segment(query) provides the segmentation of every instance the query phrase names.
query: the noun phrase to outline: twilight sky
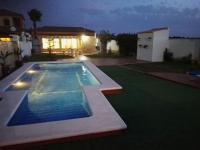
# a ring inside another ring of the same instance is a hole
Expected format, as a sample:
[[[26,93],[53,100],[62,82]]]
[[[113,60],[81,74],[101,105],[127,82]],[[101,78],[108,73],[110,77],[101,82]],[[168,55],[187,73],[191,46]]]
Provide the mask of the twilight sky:
[[[27,28],[31,26],[31,23],[27,14],[30,9],[34,8],[39,9],[43,13],[42,20],[38,25],[41,26],[45,25],[64,26],[79,26],[86,27],[92,29],[96,31],[104,30],[108,30],[113,33],[118,33],[127,32],[134,33],[148,29],[156,27],[170,27],[170,36],[181,36],[200,37],[200,0],[132,0],[0,0],[0,8],[4,8],[9,9],[15,11],[24,15]]]

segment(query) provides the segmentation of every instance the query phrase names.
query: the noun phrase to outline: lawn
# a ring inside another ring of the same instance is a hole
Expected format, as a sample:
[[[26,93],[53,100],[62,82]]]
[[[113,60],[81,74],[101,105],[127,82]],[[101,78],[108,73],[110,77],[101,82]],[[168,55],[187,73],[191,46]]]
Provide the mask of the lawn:
[[[77,141],[60,144],[54,144],[33,148],[31,149],[44,150],[108,150],[115,149],[138,150],[156,150],[160,149],[164,150],[167,149],[171,150],[184,149],[195,150],[200,148],[198,144],[199,143],[200,111],[199,107],[200,105],[200,90],[185,86],[162,80],[136,72],[115,66],[110,66],[108,67],[100,67],[103,71],[120,84],[124,88],[122,94],[107,97],[110,102],[126,123],[128,127],[126,131],[119,135],[100,138]]]

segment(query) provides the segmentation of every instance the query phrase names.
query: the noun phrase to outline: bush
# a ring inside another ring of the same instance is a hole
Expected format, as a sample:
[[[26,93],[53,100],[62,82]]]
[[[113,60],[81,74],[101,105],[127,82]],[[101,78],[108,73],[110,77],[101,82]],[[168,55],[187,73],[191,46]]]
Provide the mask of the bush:
[[[188,55],[181,58],[181,61],[186,64],[191,64],[192,62],[192,54],[188,54]]]
[[[122,34],[118,34],[116,38],[116,40],[119,46],[119,49],[120,55],[125,56],[133,56],[131,55],[136,54],[137,50],[137,35],[135,34],[124,33]]]
[[[164,62],[168,62],[173,60],[173,53],[168,51],[167,47],[164,52],[164,57],[163,55],[164,59],[163,57],[164,61]]]

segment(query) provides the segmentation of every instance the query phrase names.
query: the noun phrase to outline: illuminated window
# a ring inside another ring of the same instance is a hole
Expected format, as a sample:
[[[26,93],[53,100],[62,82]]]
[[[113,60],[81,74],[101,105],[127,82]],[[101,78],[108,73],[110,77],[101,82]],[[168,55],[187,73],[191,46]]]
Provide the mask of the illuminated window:
[[[82,34],[81,39],[83,42],[88,42],[89,38],[89,36],[83,35]]]
[[[10,42],[11,40],[11,38],[0,38],[0,41],[5,42]]]
[[[49,42],[47,38],[42,38],[42,45],[43,49],[48,49],[49,45]]]
[[[64,38],[62,39],[61,40],[61,48],[63,49],[67,48],[65,49],[71,49],[69,48],[73,49],[77,49],[78,47],[78,42],[76,38]]]
[[[65,49],[66,48],[71,48],[71,39],[70,39],[64,38],[66,39],[61,39],[61,48]]]
[[[51,49],[49,48],[54,49],[59,49],[60,47],[59,38],[42,38],[42,43],[43,49]]]
[[[54,38],[54,41],[53,39],[54,44],[53,48],[55,49],[59,49],[60,47],[59,39],[58,38]]]
[[[73,49],[77,49],[77,39],[73,38],[71,40],[71,48]]]

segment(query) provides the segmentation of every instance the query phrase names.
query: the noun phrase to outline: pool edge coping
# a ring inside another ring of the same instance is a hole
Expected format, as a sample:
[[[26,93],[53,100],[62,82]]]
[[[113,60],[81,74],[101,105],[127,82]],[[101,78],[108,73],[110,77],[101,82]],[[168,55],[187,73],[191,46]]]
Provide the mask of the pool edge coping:
[[[92,117],[87,117],[89,118],[93,118],[94,116],[98,116],[95,111],[97,111],[98,107],[93,105],[96,105],[92,99],[98,95],[99,95],[100,99],[101,100],[97,100],[100,101],[99,105],[107,105],[107,110],[103,110],[107,113],[105,113],[107,119],[108,117],[115,118],[119,124],[120,125],[109,129],[101,129],[101,131],[83,132],[79,135],[98,133],[110,131],[121,130],[125,129],[128,127],[126,125],[119,115],[114,109],[103,94],[103,90],[104,91],[122,90],[122,87],[114,81],[99,69],[93,64],[91,62],[87,61],[79,61],[77,62],[82,62],[88,67],[91,72],[102,84],[98,87],[88,86],[83,87],[83,90],[87,98],[87,100],[90,106],[90,109],[92,109],[92,112],[95,112]],[[24,66],[3,80],[4,82],[8,80],[10,85],[13,81],[14,81],[20,76],[28,69],[34,64],[39,63],[49,63],[47,62],[32,62],[34,63],[29,63]],[[37,128],[40,128],[42,124],[45,125],[49,124],[55,127],[57,126],[52,125],[60,122],[64,122],[66,123],[71,121],[77,123],[77,122],[72,119],[72,120],[57,121],[48,123],[40,123],[36,125],[27,125],[19,127],[16,126],[16,130],[20,130],[18,129],[25,127],[31,129],[28,127],[35,128],[31,126],[37,126]],[[51,136],[53,137],[48,138],[49,136],[38,139],[37,137],[34,139],[27,139],[27,138],[20,144],[44,140],[48,140],[53,138],[57,139],[58,138],[68,137],[69,136],[64,136],[60,134],[56,137],[52,135]],[[3,141],[5,142],[0,141],[0,147],[9,145],[18,144],[20,143],[18,139],[16,141],[16,139],[13,141]],[[76,62],[78,61],[73,61],[69,60],[71,61],[63,61],[49,62],[52,63],[71,63]],[[110,111],[112,115],[113,113],[115,117],[109,116],[107,116],[109,111]],[[69,137],[78,136],[80,136],[77,134],[70,134]],[[1,132],[2,130],[2,124],[0,124],[1,125],[0,130]],[[7,126],[3,128],[10,128],[12,127],[7,127]],[[24,94],[21,90],[21,94]],[[82,120],[86,118],[83,118],[79,120]],[[108,119],[108,120],[112,121],[112,119]],[[1,84],[2,80],[0,83],[1,88]],[[109,81],[111,82],[109,84],[108,80]],[[1,101],[0,105],[3,102]],[[11,77],[11,81],[9,80]],[[16,108],[17,110],[17,106],[15,106]],[[12,116],[10,113],[10,117]],[[102,119],[104,118],[99,117]],[[0,139],[2,139],[1,136]]]

